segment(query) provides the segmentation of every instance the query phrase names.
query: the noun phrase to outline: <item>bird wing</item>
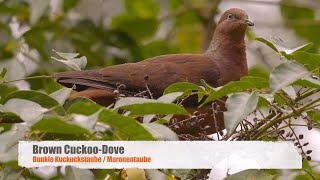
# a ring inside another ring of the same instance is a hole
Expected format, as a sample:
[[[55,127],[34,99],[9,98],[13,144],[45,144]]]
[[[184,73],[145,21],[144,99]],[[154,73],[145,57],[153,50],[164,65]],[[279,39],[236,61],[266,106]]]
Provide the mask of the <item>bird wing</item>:
[[[67,86],[71,86],[74,84],[79,85],[76,89],[81,90],[90,87],[101,89],[115,89],[119,83],[125,85],[125,91],[135,93],[146,90],[146,84],[155,97],[161,96],[165,88],[171,84],[178,82],[191,82],[199,85],[201,79],[205,80],[209,85],[216,86],[218,85],[219,73],[219,69],[213,60],[206,56],[201,54],[196,55],[194,54],[173,54],[171,55],[165,55],[152,58],[136,63],[131,63],[112,66],[97,70],[77,71],[64,72],[54,74],[58,82]]]

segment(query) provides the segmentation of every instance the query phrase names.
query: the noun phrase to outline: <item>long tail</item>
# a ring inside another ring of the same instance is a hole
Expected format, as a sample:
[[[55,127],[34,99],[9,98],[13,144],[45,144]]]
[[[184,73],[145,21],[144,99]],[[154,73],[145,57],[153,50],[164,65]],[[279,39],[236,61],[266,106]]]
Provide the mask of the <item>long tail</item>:
[[[68,87],[72,87],[73,85],[77,85],[76,86],[75,90],[80,91],[93,87],[99,89],[101,89],[114,90],[116,87],[102,81],[103,79],[101,75],[96,71],[92,70],[89,70],[85,71],[71,71],[55,73],[54,76],[56,79],[56,81],[64,86]]]

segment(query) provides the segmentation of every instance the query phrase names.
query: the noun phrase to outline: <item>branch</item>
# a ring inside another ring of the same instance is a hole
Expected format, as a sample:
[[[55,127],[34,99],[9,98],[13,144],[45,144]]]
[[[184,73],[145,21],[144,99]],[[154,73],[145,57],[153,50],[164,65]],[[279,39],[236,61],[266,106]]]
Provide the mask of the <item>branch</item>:
[[[320,98],[316,98],[318,99],[313,100],[296,110],[296,113],[292,112],[286,115],[272,121],[264,126],[254,135],[252,139],[258,139],[260,135],[261,135],[265,132],[271,127],[281,122],[286,119],[299,115],[301,115],[302,112],[310,106],[320,101]]]
[[[19,79],[8,81],[1,82],[4,83],[2,84],[15,82],[26,80],[34,79],[49,78],[54,78],[54,76],[42,75],[40,76],[36,76],[28,77],[20,79]]]

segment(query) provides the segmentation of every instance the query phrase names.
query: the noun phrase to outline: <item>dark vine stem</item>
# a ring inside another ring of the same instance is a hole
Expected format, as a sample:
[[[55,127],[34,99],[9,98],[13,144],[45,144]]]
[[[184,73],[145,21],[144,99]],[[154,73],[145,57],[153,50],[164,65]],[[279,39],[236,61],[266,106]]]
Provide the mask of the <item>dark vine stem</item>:
[[[300,114],[310,106],[320,101],[320,98],[318,98],[314,100],[297,109],[296,108],[296,112],[292,112],[288,114],[281,117],[275,119],[271,121],[260,129],[255,135],[253,135],[252,139],[257,139],[265,132],[271,127],[277,124],[282,122],[284,120],[295,116],[302,115]]]

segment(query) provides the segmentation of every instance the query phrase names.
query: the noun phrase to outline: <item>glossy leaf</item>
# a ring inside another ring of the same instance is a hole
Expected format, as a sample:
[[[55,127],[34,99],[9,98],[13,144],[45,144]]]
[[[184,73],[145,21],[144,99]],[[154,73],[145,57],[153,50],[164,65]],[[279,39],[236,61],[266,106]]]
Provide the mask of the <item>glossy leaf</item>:
[[[77,53],[66,53],[58,52],[53,50],[54,52],[60,56],[60,58],[52,57],[53,59],[63,63],[74,70],[79,71],[84,68],[87,64],[87,58],[84,56],[78,58],[76,57],[80,55]],[[61,58],[63,59],[60,59]]]
[[[46,108],[41,107],[40,105],[32,101],[21,99],[11,99],[7,101],[2,107],[0,105],[0,111],[5,112],[11,112],[16,114],[24,121],[30,124],[31,123],[32,124],[42,119],[44,113],[48,111],[48,109]]]
[[[179,139],[176,133],[171,130],[171,129],[166,126],[160,124],[150,123],[146,123],[148,124],[144,124],[144,126],[153,136],[155,138],[158,140],[169,141],[169,140],[174,141],[178,141]]]
[[[160,102],[167,103],[171,103],[175,101],[177,99],[185,93],[181,92],[174,92],[172,93],[166,94],[158,98],[159,103]],[[148,123],[156,116],[154,115],[145,115],[143,118],[143,123]]]
[[[183,95],[183,92],[174,92],[172,93],[166,94],[158,98],[158,101],[165,103],[171,103],[173,102]]]
[[[180,106],[175,104],[171,104],[161,103],[155,102],[157,103],[151,103],[135,104],[124,106],[119,109],[125,109],[129,111],[131,116],[137,116],[153,114],[158,115],[165,115],[172,114],[181,115],[185,115],[190,116],[190,115],[184,108]]]
[[[309,70],[313,70],[320,67],[320,54],[309,53],[305,52],[296,52],[288,56],[285,56],[289,59],[291,59],[295,60],[301,64],[305,65]]]
[[[54,99],[48,95],[36,91],[32,91],[23,90],[19,91],[16,91],[8,95],[2,100],[2,104],[6,103],[8,100],[13,99],[23,99],[27,100],[32,101],[38,104],[44,108],[50,109],[56,107],[56,110],[60,113],[64,114],[64,111],[60,104]]]
[[[83,102],[84,103],[91,103],[95,104],[95,102],[90,99],[83,97],[78,97],[68,100],[65,104],[64,102],[63,109],[64,107],[65,111],[68,111],[71,106],[77,103]]]
[[[31,127],[32,132],[33,131],[40,132],[52,133],[63,134],[83,134],[90,135],[90,133],[88,130],[77,125],[72,124],[68,123],[67,122],[55,117],[51,118],[45,118],[39,121]]]
[[[227,99],[226,104],[227,111],[225,112],[224,113],[224,123],[227,131],[229,135],[235,130],[238,125],[244,118],[255,110],[258,102],[259,96],[258,92],[254,92],[251,94],[240,92],[241,93],[236,93],[232,95]]]
[[[279,52],[279,51],[273,43],[263,38],[256,38],[256,40],[261,42],[265,44],[275,51],[275,52]]]
[[[283,63],[282,63],[273,69],[271,73],[270,74],[270,89],[272,94],[276,93],[279,90],[284,87],[288,86],[298,80],[302,78],[304,78],[310,75],[310,72],[303,66],[293,61],[287,61]]]
[[[122,138],[118,140],[154,140],[153,136],[138,122],[136,120],[129,117],[123,116],[119,114],[104,109],[100,114],[98,120],[98,121],[108,125],[115,131],[113,131],[117,136],[117,138]],[[83,102],[79,102],[74,104],[69,108],[69,109],[67,113],[70,114],[82,114],[88,116],[98,111],[98,110],[102,107],[98,105],[93,103]]]
[[[295,85],[301,86],[303,87],[307,87],[320,89],[320,82],[319,80],[308,77],[307,78],[303,78],[299,80],[292,84]]]
[[[49,96],[56,100],[58,103],[59,101],[59,104],[63,105],[65,101],[66,101],[72,90],[72,88],[63,88],[50,94]]]
[[[102,109],[101,109],[96,112],[88,116],[77,114],[71,114],[71,116],[73,119],[72,123],[73,122],[78,125],[89,130],[91,132],[95,131],[94,130],[94,127],[97,121],[98,121],[99,115],[101,113]]]
[[[112,127],[118,138],[121,138],[118,140],[155,140],[155,139],[148,130],[147,130],[138,122],[134,119],[127,117],[111,112],[107,110],[103,110],[100,115],[99,117],[99,121],[108,125]]]
[[[221,88],[215,92],[212,92],[201,106],[202,106],[207,103],[220,98],[229,94],[230,94],[242,91],[249,89],[260,89],[267,88],[269,84],[267,79],[260,77],[247,76],[240,79],[240,81],[232,81],[228,83]]]
[[[122,98],[117,101],[114,106],[115,109],[118,109],[124,106],[134,105],[135,104],[152,103],[158,103],[159,101],[157,100],[144,98],[136,97],[124,97],[126,98]]]
[[[163,94],[167,94],[175,92],[184,92],[188,90],[192,90],[199,91],[204,90],[201,87],[195,84],[187,82],[177,82],[179,83],[175,83],[169,86],[165,89]]]
[[[319,124],[317,125],[320,125],[320,110],[311,110],[313,111],[308,111],[307,114],[310,118],[311,119],[315,122]]]

